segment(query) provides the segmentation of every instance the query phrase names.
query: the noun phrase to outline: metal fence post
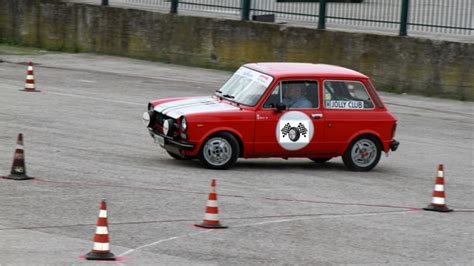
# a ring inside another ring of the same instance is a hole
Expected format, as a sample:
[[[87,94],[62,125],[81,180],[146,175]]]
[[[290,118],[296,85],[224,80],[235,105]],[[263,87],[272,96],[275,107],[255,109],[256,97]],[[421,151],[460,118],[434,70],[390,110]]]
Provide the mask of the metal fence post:
[[[401,14],[400,23],[400,27],[399,36],[407,36],[407,27],[408,21],[409,5],[409,1],[411,0],[402,0]]]
[[[248,21],[250,18],[250,12],[251,4],[251,0],[241,0],[241,20]]]
[[[177,14],[178,10],[178,0],[171,0],[171,6],[170,13],[173,14]]]
[[[327,0],[320,0],[319,3],[319,14],[318,25],[318,29],[325,29],[326,15],[326,6]]]

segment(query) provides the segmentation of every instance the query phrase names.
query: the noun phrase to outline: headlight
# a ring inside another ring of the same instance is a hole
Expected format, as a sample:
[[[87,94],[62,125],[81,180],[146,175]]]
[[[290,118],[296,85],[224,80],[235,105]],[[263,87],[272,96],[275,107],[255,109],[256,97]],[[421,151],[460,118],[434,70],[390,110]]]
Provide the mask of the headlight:
[[[144,112],[142,118],[144,120],[142,120],[144,124],[148,127],[150,123],[150,116],[148,112]]]
[[[142,120],[146,127],[153,127],[155,123],[155,121],[156,113],[153,111],[147,111],[149,112],[145,112],[142,117],[143,120]]]
[[[163,133],[166,135],[168,135],[168,133],[170,129],[170,123],[168,119],[166,119],[165,121],[164,119],[163,126]]]
[[[183,116],[181,119],[181,125],[180,125],[182,132],[185,132],[187,128],[187,121],[185,117]]]
[[[173,133],[175,129],[174,127],[174,123],[173,119],[165,119],[163,122],[163,133],[168,136],[171,136]]]

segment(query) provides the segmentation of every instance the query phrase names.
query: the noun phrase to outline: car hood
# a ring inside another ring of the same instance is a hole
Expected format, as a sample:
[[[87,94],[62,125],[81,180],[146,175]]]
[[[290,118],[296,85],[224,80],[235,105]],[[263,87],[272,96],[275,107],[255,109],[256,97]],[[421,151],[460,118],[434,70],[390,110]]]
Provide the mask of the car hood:
[[[228,103],[223,102],[213,97],[199,97],[201,98],[196,98],[177,100],[160,104],[154,107],[154,110],[176,119],[183,115],[218,112],[233,111],[239,110],[239,108]]]

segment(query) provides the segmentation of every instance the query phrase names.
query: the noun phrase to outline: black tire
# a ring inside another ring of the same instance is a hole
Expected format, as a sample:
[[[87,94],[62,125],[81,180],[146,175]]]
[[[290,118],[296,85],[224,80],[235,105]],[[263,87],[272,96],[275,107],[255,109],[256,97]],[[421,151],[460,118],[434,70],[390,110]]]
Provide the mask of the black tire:
[[[311,160],[315,162],[316,163],[321,164],[326,162],[330,160],[331,159],[333,158],[331,157],[327,158],[308,158]]]
[[[293,127],[289,129],[288,134],[289,139],[294,142],[298,141],[298,140],[300,137],[300,132],[297,127]],[[294,135],[291,133],[294,132]]]
[[[240,150],[238,142],[236,138],[231,134],[227,132],[218,132],[207,139],[203,144],[199,152],[198,157],[202,165],[210,169],[217,169],[221,170],[230,168],[234,165],[238,158]],[[224,147],[221,152],[220,148],[216,148],[218,143],[224,143]],[[215,162],[222,158],[222,162]],[[213,145],[217,150],[212,150]],[[215,161],[213,162],[213,158]]]
[[[363,135],[353,140],[343,155],[342,158],[345,165],[349,170],[356,171],[369,171],[375,167],[378,163],[381,157],[381,153],[382,151],[380,141],[376,137],[369,135]],[[352,155],[354,149],[354,153],[359,153],[361,154],[366,152],[364,148],[372,149],[373,147],[375,153],[369,153],[368,162],[365,164],[360,161],[355,161]],[[358,143],[359,147],[355,147]],[[370,157],[375,156],[372,158]]]
[[[173,158],[177,160],[190,160],[191,158],[184,156],[180,155],[167,151],[168,154]]]

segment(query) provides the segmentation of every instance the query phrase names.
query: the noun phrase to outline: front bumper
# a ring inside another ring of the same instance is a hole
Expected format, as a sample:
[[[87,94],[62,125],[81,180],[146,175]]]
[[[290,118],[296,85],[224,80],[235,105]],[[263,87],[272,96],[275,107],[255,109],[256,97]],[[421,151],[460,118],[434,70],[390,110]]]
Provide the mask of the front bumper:
[[[390,143],[389,147],[391,151],[396,151],[398,148],[400,144],[400,142],[396,140],[392,140]]]
[[[181,150],[192,150],[194,149],[196,145],[192,143],[184,141],[178,140],[176,140],[168,136],[154,132],[151,128],[148,128],[150,134],[154,141],[167,150],[174,152]]]

